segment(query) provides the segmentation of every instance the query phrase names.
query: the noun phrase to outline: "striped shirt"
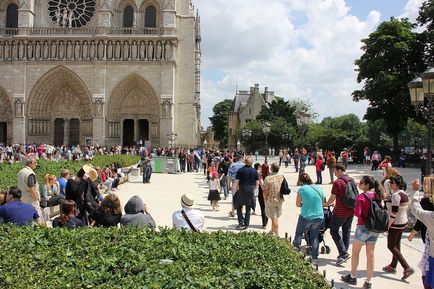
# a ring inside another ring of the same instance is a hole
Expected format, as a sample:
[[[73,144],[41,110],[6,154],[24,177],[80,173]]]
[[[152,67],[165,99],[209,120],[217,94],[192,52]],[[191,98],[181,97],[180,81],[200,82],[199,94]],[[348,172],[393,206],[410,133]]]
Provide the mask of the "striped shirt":
[[[409,206],[409,198],[405,192],[401,190],[393,192],[391,198],[391,202],[387,202],[386,205],[388,209],[389,221],[393,223],[390,228],[395,229],[402,229],[406,227],[408,222],[407,214],[407,210]]]
[[[343,199],[345,194],[346,188],[346,183],[342,178],[346,180],[350,180],[350,178],[346,175],[344,175],[334,181],[331,193],[336,196],[336,200],[335,207],[333,211],[333,212],[337,217],[342,218],[350,217],[354,216],[354,208],[348,208],[344,206]]]

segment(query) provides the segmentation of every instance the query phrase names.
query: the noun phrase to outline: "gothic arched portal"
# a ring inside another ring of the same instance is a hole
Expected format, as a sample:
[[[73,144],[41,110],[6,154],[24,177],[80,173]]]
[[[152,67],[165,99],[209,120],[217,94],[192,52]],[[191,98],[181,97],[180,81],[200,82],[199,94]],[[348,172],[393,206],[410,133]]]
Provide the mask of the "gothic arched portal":
[[[43,75],[33,88],[26,105],[27,127],[27,140],[30,142],[44,142],[57,144],[67,144],[71,145],[84,144],[86,138],[92,138],[93,132],[93,126],[91,96],[86,86],[79,76],[72,71],[62,66],[58,66]],[[63,137],[59,132],[63,130]]]
[[[159,141],[159,99],[149,82],[137,74],[132,74],[119,83],[114,89],[109,101],[108,108],[107,123],[107,136],[115,142],[122,142],[123,145],[132,145],[136,143],[143,143],[150,140],[154,143]]]

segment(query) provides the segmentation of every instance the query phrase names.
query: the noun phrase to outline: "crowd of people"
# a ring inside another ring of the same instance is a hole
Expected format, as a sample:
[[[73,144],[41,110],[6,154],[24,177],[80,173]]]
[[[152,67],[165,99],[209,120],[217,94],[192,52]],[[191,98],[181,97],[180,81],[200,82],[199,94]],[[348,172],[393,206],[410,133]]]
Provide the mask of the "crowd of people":
[[[225,199],[232,195],[232,207],[228,217],[237,217],[237,230],[249,229],[251,212],[256,212],[258,201],[263,230],[271,223],[270,235],[279,236],[279,218],[282,214],[284,175],[278,172],[282,166],[287,167],[293,162],[295,171],[299,173],[296,204],[301,210],[295,230],[293,245],[300,250],[303,239],[308,243],[313,264],[318,262],[320,238],[324,231],[325,217],[329,225],[330,233],[338,252],[336,262],[338,266],[351,259],[351,273],[341,277],[343,281],[353,285],[357,285],[357,271],[361,249],[365,245],[367,258],[367,274],[362,288],[370,288],[373,274],[375,245],[380,233],[369,229],[368,223],[372,203],[376,203],[388,213],[387,234],[387,247],[391,254],[391,261],[382,268],[385,273],[396,274],[398,263],[402,268],[402,280],[409,278],[415,271],[408,263],[401,249],[402,235],[412,216],[418,220],[408,239],[412,240],[417,231],[421,231],[426,248],[421,263],[424,288],[432,288],[434,280],[434,176],[425,176],[421,186],[419,180],[413,180],[410,191],[397,169],[392,167],[391,157],[386,156],[374,167],[383,168],[385,178],[380,182],[367,175],[363,176],[357,184],[347,173],[348,160],[351,154],[345,149],[338,155],[331,151],[318,151],[314,154],[308,154],[306,149],[282,150],[278,163],[255,163],[254,157],[241,152],[183,148],[156,148],[150,152],[134,148],[125,152],[140,154],[143,168],[143,183],[150,182],[152,158],[156,156],[178,156],[180,172],[203,172],[209,186],[208,199],[214,211],[219,210],[220,194]],[[32,149],[27,148],[27,152],[22,159],[24,167],[17,175],[17,187],[10,188],[4,195],[0,194],[0,222],[11,223],[21,226],[32,222],[47,223],[50,207],[60,205],[61,214],[52,221],[52,226],[72,228],[97,226],[102,227],[132,225],[154,229],[157,225],[139,196],[131,197],[122,210],[120,200],[114,192],[121,181],[115,168],[108,167],[103,169],[86,164],[76,175],[70,176],[67,170],[61,170],[61,177],[58,181],[54,174],[47,174],[41,187],[34,173],[39,156],[39,149],[32,155]],[[180,199],[181,209],[174,212],[172,216],[173,227],[194,231],[203,231],[205,219],[202,211],[194,209],[194,196],[186,192]],[[321,185],[323,181],[321,173],[328,167],[332,188],[328,200]],[[309,164],[315,165],[316,183],[304,169]],[[350,253],[351,228],[355,217],[357,221]],[[354,200],[348,200],[348,188],[356,191]],[[99,150],[83,149],[91,157]],[[368,165],[377,160],[370,155]],[[122,149],[115,149],[114,153],[122,153]],[[415,197],[424,194],[422,199]]]

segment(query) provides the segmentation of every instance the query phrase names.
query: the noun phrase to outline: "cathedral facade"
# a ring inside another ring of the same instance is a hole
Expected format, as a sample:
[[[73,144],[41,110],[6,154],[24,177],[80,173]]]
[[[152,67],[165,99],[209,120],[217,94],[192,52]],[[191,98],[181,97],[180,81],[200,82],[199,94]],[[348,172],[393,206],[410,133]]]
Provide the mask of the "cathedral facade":
[[[33,143],[118,145],[149,144],[153,146],[164,145],[197,145],[200,141],[200,18],[189,0],[0,0],[0,143]]]

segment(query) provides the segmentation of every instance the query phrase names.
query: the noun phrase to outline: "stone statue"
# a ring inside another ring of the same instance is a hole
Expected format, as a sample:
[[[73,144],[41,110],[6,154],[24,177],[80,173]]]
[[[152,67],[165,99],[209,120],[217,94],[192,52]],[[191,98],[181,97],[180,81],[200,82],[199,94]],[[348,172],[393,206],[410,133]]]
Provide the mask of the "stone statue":
[[[64,59],[64,45],[63,41],[60,41],[58,49],[58,57],[60,60]]]
[[[41,55],[41,46],[39,41],[37,41],[35,45],[35,59],[38,60],[40,59]]]
[[[146,57],[146,46],[145,42],[141,41],[140,44],[139,52],[139,56],[140,60],[144,60]]]
[[[11,44],[11,58],[14,60],[18,59],[17,58],[17,52],[18,48],[17,47],[17,43],[14,41],[12,41]]]
[[[104,45],[103,41],[100,40],[98,44],[98,59],[103,59],[104,57]]]
[[[45,41],[43,47],[43,59],[48,59],[49,57],[49,45],[47,41]]]
[[[28,42],[27,45],[27,59],[33,59],[33,42]]]
[[[68,18],[68,27],[71,28],[72,26],[73,11],[69,11]]]
[[[24,57],[24,45],[22,41],[19,41],[18,46],[18,59],[23,59]]]
[[[129,58],[129,46],[130,48],[128,41],[125,41],[123,47],[123,58],[124,60],[128,60]]]
[[[66,57],[67,59],[71,59],[72,57],[72,43],[73,42],[69,41],[67,43],[67,48]]]
[[[163,100],[162,105],[162,117],[166,118],[170,118],[171,116],[171,101],[169,100]]]
[[[62,14],[60,9],[59,7],[55,13],[56,21],[56,25],[59,27],[61,24],[61,16]]]
[[[112,41],[109,41],[107,45],[107,59],[112,59],[113,55],[113,48]]]
[[[4,47],[4,59],[9,59],[10,57],[10,48],[9,43],[10,42],[6,41]]]
[[[103,101],[101,99],[97,99],[95,102],[95,116],[102,116],[103,114]]]
[[[147,47],[147,56],[148,60],[153,60],[153,45],[152,41],[149,41]]]
[[[172,60],[172,47],[169,41],[168,40],[165,44],[165,59],[168,60]]]
[[[115,51],[115,58],[116,60],[120,59],[121,53],[121,46],[119,41],[116,42]]]
[[[63,27],[67,27],[68,15],[68,10],[66,9],[63,10],[62,21],[62,25]]]
[[[74,47],[74,58],[77,59],[81,59],[81,54],[80,56],[81,48],[80,46],[81,46],[79,41],[76,41]]]
[[[95,43],[93,40],[90,44],[90,58],[92,61],[95,57]]]
[[[82,47],[82,56],[83,60],[89,59],[88,58],[88,45],[87,41],[84,41]]]
[[[133,41],[132,45],[131,46],[131,59],[136,60],[137,58],[137,45],[136,41]]]
[[[57,44],[54,40],[51,44],[51,58],[52,60],[56,60],[57,58]]]
[[[158,41],[156,45],[156,52],[155,59],[160,60],[162,55],[162,46],[160,41]]]
[[[20,99],[16,99],[14,105],[15,103],[15,117],[22,117],[23,115],[23,101]]]

